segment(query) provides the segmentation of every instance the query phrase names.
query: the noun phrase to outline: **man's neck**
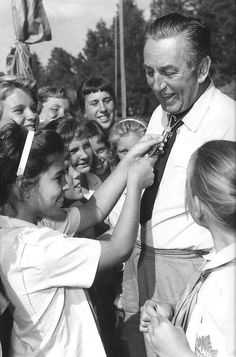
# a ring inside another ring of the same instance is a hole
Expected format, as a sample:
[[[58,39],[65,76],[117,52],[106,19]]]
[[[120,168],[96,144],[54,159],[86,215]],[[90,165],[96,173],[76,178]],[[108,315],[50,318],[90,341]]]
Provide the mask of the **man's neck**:
[[[195,102],[196,102],[207,89],[209,86],[211,82],[210,78],[208,76],[205,81],[201,84],[203,85],[200,85],[199,92]]]

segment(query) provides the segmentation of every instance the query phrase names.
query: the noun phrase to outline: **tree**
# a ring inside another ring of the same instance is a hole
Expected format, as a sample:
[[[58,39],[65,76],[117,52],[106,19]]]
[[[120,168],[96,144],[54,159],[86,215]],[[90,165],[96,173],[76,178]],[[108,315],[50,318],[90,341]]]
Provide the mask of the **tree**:
[[[71,86],[73,89],[76,85],[76,59],[70,54],[63,49],[56,46],[52,51],[46,67],[46,83],[44,84],[51,85],[56,85]]]
[[[221,86],[234,80],[235,82],[235,64],[236,60],[235,43],[235,0],[223,0],[219,1],[209,0],[201,0],[200,2],[198,14],[208,25],[211,31],[212,52],[211,56],[212,62],[212,74],[216,85]]]
[[[32,55],[32,69],[34,77],[37,82],[38,87],[40,87],[44,85],[46,80],[45,74],[45,70],[42,64],[39,59],[38,55],[34,52]]]
[[[153,98],[150,94],[150,91],[147,85],[143,65],[143,48],[145,40],[145,34],[147,25],[143,15],[143,11],[139,9],[133,0],[124,0],[123,7],[124,38],[125,56],[126,87],[128,115],[130,114],[135,115],[150,116],[150,115],[157,103],[153,103]],[[120,94],[120,86],[118,80],[118,94]]]
[[[88,30],[86,44],[83,50],[83,54],[79,53],[77,60],[77,73],[80,73],[78,80],[80,82],[86,78],[93,76],[101,76],[111,81],[114,77],[114,50],[113,35],[112,30],[107,28],[105,22],[102,19],[96,26],[96,31]]]

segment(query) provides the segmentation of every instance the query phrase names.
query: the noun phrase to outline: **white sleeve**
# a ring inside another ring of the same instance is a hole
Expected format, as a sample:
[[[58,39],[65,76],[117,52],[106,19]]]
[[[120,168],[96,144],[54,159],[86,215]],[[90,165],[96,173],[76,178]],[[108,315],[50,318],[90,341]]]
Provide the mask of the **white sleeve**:
[[[83,238],[75,238],[62,235],[57,231],[47,228],[43,228],[33,232],[34,237],[32,243],[28,240],[24,248],[20,263],[24,276],[25,284],[28,284],[27,289],[28,292],[34,292],[42,289],[46,289],[54,287],[70,287],[87,288],[91,286],[95,277],[101,252],[101,246],[99,241]]]

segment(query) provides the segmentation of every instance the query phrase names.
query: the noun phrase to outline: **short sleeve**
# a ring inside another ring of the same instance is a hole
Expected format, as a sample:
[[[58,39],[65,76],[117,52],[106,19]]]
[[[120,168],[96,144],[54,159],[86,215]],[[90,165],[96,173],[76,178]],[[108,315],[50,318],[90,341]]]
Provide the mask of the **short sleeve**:
[[[74,238],[59,234],[59,232],[46,228],[42,228],[36,233],[32,242],[28,238],[23,251],[20,264],[24,275],[24,280],[27,285],[27,291],[32,292],[53,287],[70,287],[87,288],[91,286],[95,277],[101,252],[101,246],[99,241],[82,238]]]

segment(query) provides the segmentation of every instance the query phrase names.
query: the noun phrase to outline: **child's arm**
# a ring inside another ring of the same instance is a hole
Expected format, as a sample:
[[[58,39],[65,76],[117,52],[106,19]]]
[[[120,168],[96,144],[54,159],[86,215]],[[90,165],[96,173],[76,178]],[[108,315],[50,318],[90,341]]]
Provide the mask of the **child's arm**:
[[[103,183],[95,192],[94,194],[85,205],[79,208],[80,213],[81,217],[80,224],[78,231],[83,230],[105,219],[108,215],[115,204],[119,198],[125,187],[127,180],[127,173],[131,165],[148,151],[152,146],[161,141],[162,137],[158,135],[154,136],[146,135],[130,150],[124,159],[120,162],[116,168],[108,177]]]
[[[140,208],[140,199],[142,190],[152,184],[154,176],[150,158],[145,157],[140,159],[131,166],[128,173],[127,186],[127,195],[120,215],[117,224],[109,241],[101,241],[101,254],[98,267],[98,270],[103,269],[112,265],[115,265],[128,259],[132,251],[137,237]]]

